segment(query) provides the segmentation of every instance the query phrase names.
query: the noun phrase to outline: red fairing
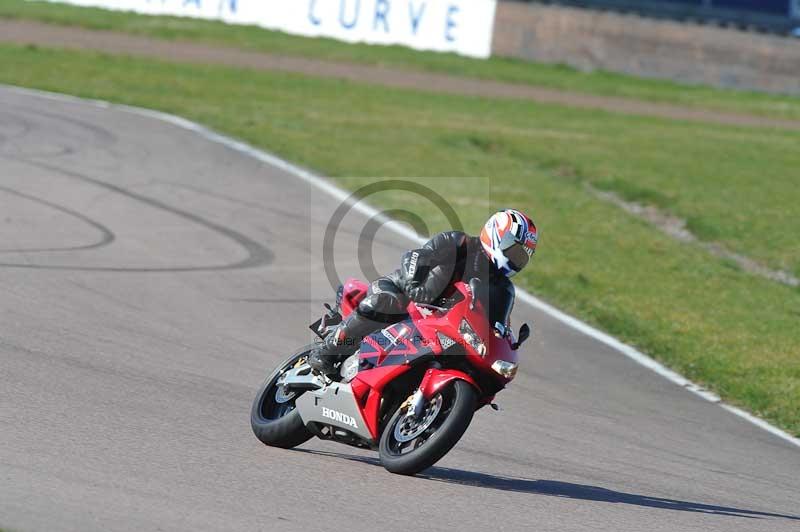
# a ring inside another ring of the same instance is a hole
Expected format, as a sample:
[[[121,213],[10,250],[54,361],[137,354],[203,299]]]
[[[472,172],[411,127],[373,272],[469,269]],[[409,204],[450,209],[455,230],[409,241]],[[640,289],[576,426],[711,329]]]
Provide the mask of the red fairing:
[[[382,392],[385,385],[397,378],[400,374],[404,373],[411,368],[407,365],[392,365],[388,366],[378,367],[368,371],[360,372],[351,382],[351,386],[362,394],[365,387],[369,389],[369,393],[366,397],[366,401],[359,404],[361,410],[369,430],[374,439],[378,439],[379,435],[378,429],[378,425]]]
[[[426,371],[421,382],[419,387],[424,397],[428,400],[435,395],[439,390],[450,382],[457,379],[463,380],[475,387],[476,390],[480,395],[481,391],[477,383],[468,375],[461,371],[453,369],[441,369],[431,368]]]
[[[343,294],[341,304],[341,313],[343,317],[349,316],[356,308],[366,295],[367,291],[369,285],[358,279],[354,278],[350,278],[343,284]]]
[[[367,400],[367,403],[364,409],[362,409],[362,414],[373,439],[378,440],[380,436],[378,429],[379,418],[381,399],[381,393],[376,391],[371,391]]]
[[[487,344],[488,350],[486,357],[484,357],[484,365],[488,365],[489,369],[493,363],[498,360],[504,360],[515,364],[519,362],[519,357],[518,352],[512,349],[511,346],[512,339],[510,336],[503,338],[498,337],[493,334],[489,336]],[[507,379],[503,379],[507,383]]]
[[[460,301],[447,311],[422,307],[410,302],[408,308],[409,320],[386,328],[366,337],[360,347],[358,372],[351,382],[352,390],[372,438],[377,441],[380,437],[380,413],[386,386],[414,367],[415,361],[451,355],[443,352],[442,337],[458,343],[464,348],[465,360],[469,366],[486,378],[496,380],[500,389],[511,381],[492,370],[492,364],[499,359],[517,364],[518,354],[511,348],[513,337],[497,335],[486,319],[486,313],[477,300],[474,309],[469,309],[470,289],[465,283],[458,283],[455,288],[462,296]],[[481,405],[491,402],[494,393],[482,389],[471,375],[459,369],[428,366],[418,387],[426,399],[430,399],[444,387],[456,379],[463,380],[473,386],[479,394]],[[341,312],[345,317],[353,312],[367,292],[368,284],[356,279],[348,279],[343,288]],[[461,321],[466,321],[475,333],[487,347],[480,352],[466,341],[460,331]]]
[[[465,345],[468,359],[472,366],[489,376],[500,381],[504,385],[509,383],[513,379],[506,379],[495,372],[491,369],[494,362],[501,360],[513,363],[518,363],[518,353],[511,348],[512,339],[510,335],[503,337],[498,336],[485,318],[486,314],[479,301],[471,311],[467,304],[462,307],[464,311],[461,316],[454,315],[451,319],[460,319],[462,315],[484,342],[487,348],[485,355],[481,356],[471,346]],[[467,287],[462,284],[458,284],[457,289],[467,295]]]

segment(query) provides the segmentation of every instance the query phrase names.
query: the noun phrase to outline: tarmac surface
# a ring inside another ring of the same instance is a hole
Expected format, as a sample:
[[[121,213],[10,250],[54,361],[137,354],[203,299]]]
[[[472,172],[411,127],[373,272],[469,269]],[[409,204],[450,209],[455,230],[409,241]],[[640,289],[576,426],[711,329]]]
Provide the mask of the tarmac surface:
[[[0,526],[14,530],[359,530],[746,531],[800,530],[800,452],[793,446],[665,380],[613,350],[520,303],[513,321],[534,323],[534,337],[525,345],[520,375],[497,399],[502,411],[480,410],[462,441],[437,466],[414,478],[394,476],[378,465],[377,454],[314,439],[293,451],[265,447],[251,434],[248,409],[264,375],[295,348],[311,341],[307,326],[333,296],[320,259],[324,229],[338,203],[322,191],[281,170],[171,124],[116,108],[53,100],[0,87]],[[341,275],[359,275],[356,246],[366,219],[351,211],[336,237],[336,266]],[[381,229],[372,248],[378,270],[388,270],[411,243]]]

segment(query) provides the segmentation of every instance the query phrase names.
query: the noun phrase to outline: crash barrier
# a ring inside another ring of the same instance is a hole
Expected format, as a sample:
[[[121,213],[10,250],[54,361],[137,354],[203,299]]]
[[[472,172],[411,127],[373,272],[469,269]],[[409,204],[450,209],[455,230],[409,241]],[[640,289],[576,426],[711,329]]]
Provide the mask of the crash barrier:
[[[496,55],[550,63],[568,64],[583,70],[604,70],[692,83],[783,93],[800,94],[800,39],[702,24],[688,23],[609,11],[564,6],[547,3],[503,0],[498,3],[492,52]]]
[[[800,0],[546,0],[546,3],[639,14],[644,16],[702,23],[729,25],[749,30],[756,30],[781,34],[792,34],[800,25]]]
[[[137,12],[142,14],[182,16],[221,20],[228,23],[254,25],[304,36],[327,37],[350,42],[363,42],[373,44],[397,44],[417,49],[450,52],[484,58],[490,55],[496,0],[48,0],[55,2]]]

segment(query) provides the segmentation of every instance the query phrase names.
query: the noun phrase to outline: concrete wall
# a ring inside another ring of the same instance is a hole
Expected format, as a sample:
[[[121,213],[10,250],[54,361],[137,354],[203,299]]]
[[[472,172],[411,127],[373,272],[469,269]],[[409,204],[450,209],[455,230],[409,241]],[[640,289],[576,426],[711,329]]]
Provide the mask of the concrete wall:
[[[720,86],[800,94],[800,40],[703,25],[686,24],[607,12],[504,0],[498,3],[493,42],[493,54],[551,63],[565,63],[584,70],[599,69],[645,76]]]

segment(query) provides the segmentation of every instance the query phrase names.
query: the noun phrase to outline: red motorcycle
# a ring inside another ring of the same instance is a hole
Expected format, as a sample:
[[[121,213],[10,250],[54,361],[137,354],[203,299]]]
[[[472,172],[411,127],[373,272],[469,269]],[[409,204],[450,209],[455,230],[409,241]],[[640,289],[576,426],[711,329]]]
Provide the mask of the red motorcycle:
[[[494,396],[514,378],[518,367],[517,349],[531,333],[527,323],[521,327],[516,341],[501,322],[492,323],[484,298],[478,296],[481,286],[477,278],[468,283],[456,282],[452,295],[431,304],[409,303],[408,318],[364,338],[358,350],[341,364],[338,375],[330,377],[314,373],[306,361],[313,344],[303,348],[283,362],[265,381],[257,394],[251,410],[251,424],[256,437],[266,445],[289,448],[302,444],[314,436],[359,447],[379,450],[381,464],[390,472],[411,475],[430,467],[439,460],[456,444],[468,427],[476,410],[492,403]],[[336,308],[326,305],[327,313],[310,327],[323,340],[340,321],[354,311],[367,292],[367,284],[351,278],[338,290]]]

